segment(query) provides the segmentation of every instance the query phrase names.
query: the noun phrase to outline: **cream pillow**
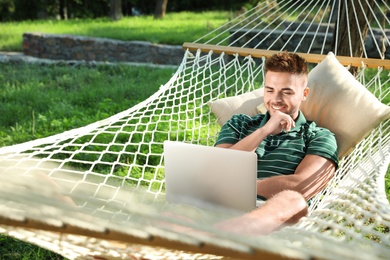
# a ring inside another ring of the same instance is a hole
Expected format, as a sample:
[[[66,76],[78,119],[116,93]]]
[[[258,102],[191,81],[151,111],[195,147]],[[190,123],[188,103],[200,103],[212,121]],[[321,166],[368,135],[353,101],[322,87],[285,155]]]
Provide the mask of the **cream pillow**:
[[[337,139],[339,156],[340,158],[346,155],[375,127],[382,121],[390,117],[390,107],[383,104],[359,82],[354,77],[343,65],[339,63],[334,54],[330,52],[323,61],[310,71],[308,79],[308,85],[310,92],[306,101],[301,104],[301,109],[307,120],[315,121],[317,125],[327,128],[335,134]]]
[[[235,114],[245,114],[251,116],[258,114],[257,107],[263,103],[263,88],[261,88],[250,92],[239,95],[231,97],[224,98],[213,101],[207,102],[211,110],[216,116],[219,124],[222,125],[228,120]]]

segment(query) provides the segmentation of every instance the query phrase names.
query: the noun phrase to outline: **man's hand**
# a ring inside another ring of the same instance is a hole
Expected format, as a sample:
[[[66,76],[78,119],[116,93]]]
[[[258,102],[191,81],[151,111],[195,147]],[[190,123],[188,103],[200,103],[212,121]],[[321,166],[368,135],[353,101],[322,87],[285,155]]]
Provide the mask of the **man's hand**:
[[[291,129],[291,128],[295,127],[295,122],[290,115],[287,114],[279,111],[275,111],[272,115],[269,120],[263,127],[263,128],[267,134],[267,135],[271,134],[275,135],[278,134],[284,130],[288,133]]]

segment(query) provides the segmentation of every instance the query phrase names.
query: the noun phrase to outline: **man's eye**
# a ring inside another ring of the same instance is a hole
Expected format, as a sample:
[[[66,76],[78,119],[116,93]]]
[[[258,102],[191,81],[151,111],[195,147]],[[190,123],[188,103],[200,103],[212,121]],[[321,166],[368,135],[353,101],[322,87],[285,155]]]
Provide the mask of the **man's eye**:
[[[294,93],[287,91],[282,93],[285,95],[290,95]]]

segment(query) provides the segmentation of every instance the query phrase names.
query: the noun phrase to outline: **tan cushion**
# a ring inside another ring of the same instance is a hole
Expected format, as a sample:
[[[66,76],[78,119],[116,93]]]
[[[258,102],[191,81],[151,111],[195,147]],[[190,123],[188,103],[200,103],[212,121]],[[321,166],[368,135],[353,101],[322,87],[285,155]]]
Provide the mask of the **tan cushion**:
[[[222,125],[228,120],[235,114],[246,114],[252,116],[258,114],[257,108],[263,101],[263,88],[262,88],[246,93],[232,97],[228,97],[208,102],[208,104],[211,110],[217,118],[219,124]]]
[[[316,122],[319,126],[327,128],[335,134],[338,144],[338,149],[340,158],[346,155],[375,127],[382,121],[390,117],[390,107],[383,104],[369,91],[363,85],[357,81],[349,71],[341,64],[338,61],[333,53],[329,53],[323,61],[310,71],[308,81],[308,85],[310,92],[306,101],[301,104],[301,109],[307,119]]]

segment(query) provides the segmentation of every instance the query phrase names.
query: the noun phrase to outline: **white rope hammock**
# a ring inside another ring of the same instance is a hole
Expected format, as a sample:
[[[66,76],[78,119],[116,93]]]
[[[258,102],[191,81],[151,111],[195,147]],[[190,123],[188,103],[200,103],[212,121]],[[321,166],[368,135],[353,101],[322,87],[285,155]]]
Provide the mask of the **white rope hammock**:
[[[186,206],[172,205],[165,202],[163,142],[168,139],[212,146],[220,128],[218,116],[210,104],[224,98],[244,95],[262,87],[263,59],[280,50],[299,53],[309,61],[314,69],[319,68],[329,51],[333,51],[341,65],[360,67],[355,78],[381,102],[388,106],[390,99],[389,59],[390,51],[383,48],[390,46],[388,34],[390,9],[386,1],[350,0],[316,0],[308,1],[268,1],[239,16],[194,42],[183,44],[186,52],[176,74],[151,97],[135,106],[102,121],[53,136],[0,149],[0,232],[56,252],[70,259],[92,259],[97,256],[112,259],[218,259],[224,257],[248,259],[387,259],[390,255],[390,208],[383,181],[390,161],[390,112],[383,116],[357,144],[341,160],[336,175],[326,189],[315,197],[310,206],[310,215],[292,227],[287,227],[268,236],[252,237],[227,233],[213,227],[212,223],[230,216],[217,212],[207,212]],[[363,57],[352,57],[355,41],[350,36],[357,27],[361,43],[367,42],[362,48]],[[362,19],[368,23],[370,15],[375,28],[368,25],[366,41],[361,24],[356,25],[358,15],[366,4],[370,4]],[[342,43],[348,45],[350,55],[338,55],[342,50],[331,47],[332,38],[337,47],[343,35]],[[342,27],[341,18],[343,14],[348,16],[349,30],[334,34]],[[363,117],[365,110],[351,114],[350,118]],[[374,112],[368,111],[368,119],[376,117]],[[351,98],[350,94],[339,94],[344,98]],[[358,132],[360,126],[351,130]],[[351,107],[351,102],[343,105]],[[75,205],[68,201],[69,196]]]

